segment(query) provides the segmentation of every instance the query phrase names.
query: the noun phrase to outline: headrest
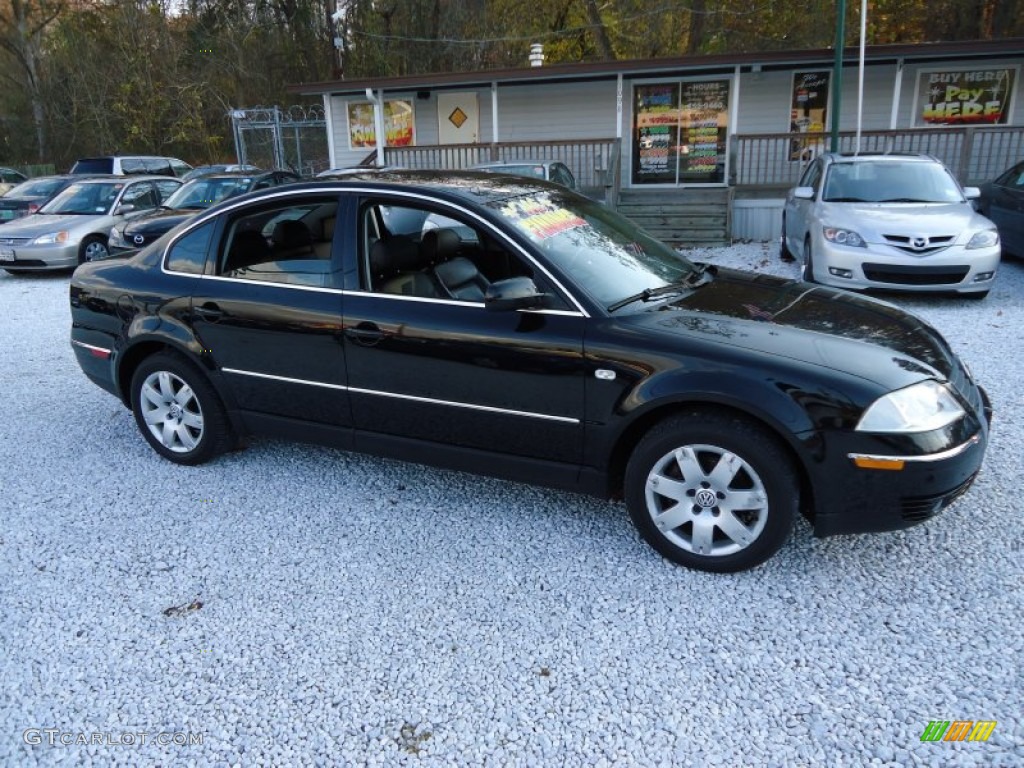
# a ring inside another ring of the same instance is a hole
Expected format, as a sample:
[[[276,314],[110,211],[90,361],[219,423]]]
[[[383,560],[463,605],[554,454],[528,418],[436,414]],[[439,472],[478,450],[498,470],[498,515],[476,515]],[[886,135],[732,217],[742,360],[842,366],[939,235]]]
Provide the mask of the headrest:
[[[385,240],[379,240],[373,245],[370,256],[371,271],[376,275],[386,275],[399,272],[413,270],[419,267],[420,258],[419,249],[416,243],[407,237],[393,236]]]
[[[312,235],[308,228],[303,222],[295,220],[283,220],[276,224],[272,234],[272,240],[280,248],[295,248],[310,245],[313,241]]]
[[[437,264],[445,261],[457,255],[461,247],[462,243],[457,233],[450,229],[440,228],[428,230],[423,236],[421,246],[421,251],[424,261],[428,264]]]

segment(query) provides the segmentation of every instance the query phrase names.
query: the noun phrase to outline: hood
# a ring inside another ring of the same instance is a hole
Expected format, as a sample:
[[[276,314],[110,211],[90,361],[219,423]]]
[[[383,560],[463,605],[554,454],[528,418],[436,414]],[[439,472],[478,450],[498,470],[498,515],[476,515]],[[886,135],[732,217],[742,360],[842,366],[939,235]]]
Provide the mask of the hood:
[[[923,378],[950,379],[957,364],[944,339],[924,321],[890,304],[836,289],[771,276],[720,268],[714,280],[681,298],[622,319],[644,325],[647,329],[740,347],[842,371],[893,389]]]
[[[22,238],[26,237],[33,238],[51,232],[62,230],[72,231],[83,227],[86,231],[99,219],[106,218],[105,214],[76,215],[72,214],[41,214],[37,213],[32,215],[15,220],[3,225],[0,236],[7,238],[17,237]]]
[[[987,229],[994,229],[996,225],[974,210],[970,202],[917,204],[901,203],[822,203],[821,220],[831,226],[851,229],[859,234],[869,244],[886,243],[885,235],[915,237],[953,236],[957,244],[965,244],[976,231]]]
[[[125,235],[140,234],[150,236],[154,234],[163,234],[183,222],[200,213],[202,209],[176,209],[172,210],[158,209],[156,211],[131,219],[124,229]]]

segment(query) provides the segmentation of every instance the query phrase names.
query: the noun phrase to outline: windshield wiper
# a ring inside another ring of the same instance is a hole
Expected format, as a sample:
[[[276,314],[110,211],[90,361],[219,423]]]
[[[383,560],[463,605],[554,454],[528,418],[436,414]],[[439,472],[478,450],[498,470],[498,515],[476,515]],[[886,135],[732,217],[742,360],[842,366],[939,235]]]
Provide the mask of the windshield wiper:
[[[679,281],[655,288],[649,288],[615,302],[607,307],[607,311],[613,312],[629,304],[639,301],[646,302],[663,296],[680,293],[688,289],[693,289],[704,285],[712,281],[717,269],[705,263],[697,263],[692,271]]]
[[[879,202],[884,203],[930,203],[935,201],[902,197],[904,198],[893,198],[880,200]]]

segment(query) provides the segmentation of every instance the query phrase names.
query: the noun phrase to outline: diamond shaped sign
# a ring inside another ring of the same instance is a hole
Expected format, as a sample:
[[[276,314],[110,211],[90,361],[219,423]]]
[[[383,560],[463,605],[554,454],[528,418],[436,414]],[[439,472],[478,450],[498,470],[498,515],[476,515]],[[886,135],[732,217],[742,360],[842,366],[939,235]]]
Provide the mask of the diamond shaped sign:
[[[462,109],[457,106],[448,117],[448,120],[457,128],[461,128],[464,123],[469,119]]]

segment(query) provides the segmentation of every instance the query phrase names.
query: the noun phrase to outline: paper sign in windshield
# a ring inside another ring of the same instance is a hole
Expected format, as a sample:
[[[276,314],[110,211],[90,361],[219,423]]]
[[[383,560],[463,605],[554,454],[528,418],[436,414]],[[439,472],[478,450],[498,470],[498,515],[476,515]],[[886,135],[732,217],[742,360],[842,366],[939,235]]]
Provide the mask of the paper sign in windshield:
[[[512,202],[505,206],[503,213],[515,222],[522,229],[541,240],[549,238],[568,230],[587,225],[585,220],[569,210],[564,208],[556,207],[544,202],[533,200]]]

